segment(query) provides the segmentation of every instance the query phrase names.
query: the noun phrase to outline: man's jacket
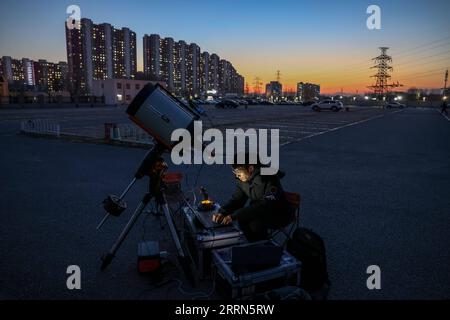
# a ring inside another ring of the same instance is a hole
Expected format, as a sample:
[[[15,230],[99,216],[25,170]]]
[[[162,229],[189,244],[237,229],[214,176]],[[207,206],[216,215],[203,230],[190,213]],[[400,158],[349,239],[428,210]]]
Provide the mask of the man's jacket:
[[[261,175],[258,167],[247,182],[243,182],[238,179],[236,190],[232,196],[231,200],[222,207],[219,212],[225,215],[232,214],[232,219],[235,220],[256,218],[262,211],[267,212],[267,210],[276,211],[272,213],[288,216],[288,204],[285,198],[284,192],[279,179],[285,175],[280,171],[275,175]],[[248,200],[250,206],[244,207]]]

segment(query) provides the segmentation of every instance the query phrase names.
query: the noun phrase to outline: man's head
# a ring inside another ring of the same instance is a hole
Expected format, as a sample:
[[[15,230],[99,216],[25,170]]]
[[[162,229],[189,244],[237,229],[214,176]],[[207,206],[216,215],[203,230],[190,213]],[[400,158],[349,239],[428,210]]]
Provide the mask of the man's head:
[[[247,182],[250,178],[254,172],[255,168],[253,165],[248,165],[250,166],[240,166],[234,167],[233,165],[233,173],[235,174],[236,178],[243,182]]]
[[[244,154],[236,154],[234,160],[234,164],[232,165],[234,176],[235,174],[236,178],[243,182],[247,182],[251,177],[255,171],[259,167],[259,163],[257,155],[246,153]]]

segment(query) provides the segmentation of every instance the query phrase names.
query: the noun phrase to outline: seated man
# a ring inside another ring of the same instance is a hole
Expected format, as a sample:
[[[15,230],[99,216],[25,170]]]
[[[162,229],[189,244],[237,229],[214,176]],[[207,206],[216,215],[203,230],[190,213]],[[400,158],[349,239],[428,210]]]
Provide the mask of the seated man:
[[[290,210],[279,179],[285,175],[279,171],[276,175],[260,175],[260,165],[248,164],[248,154],[246,154],[246,164],[233,164],[233,172],[238,180],[236,189],[230,201],[219,210],[219,213],[213,216],[213,221],[224,224],[229,224],[233,221],[237,221],[247,240],[251,242],[268,239],[268,229],[278,229],[284,227],[290,223]],[[245,205],[249,199],[249,206]]]

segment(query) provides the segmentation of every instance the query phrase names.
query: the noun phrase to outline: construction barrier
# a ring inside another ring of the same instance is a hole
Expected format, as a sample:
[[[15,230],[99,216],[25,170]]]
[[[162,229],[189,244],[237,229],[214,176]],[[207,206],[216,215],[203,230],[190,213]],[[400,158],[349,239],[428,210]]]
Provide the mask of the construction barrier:
[[[123,124],[116,124],[112,125],[108,126],[109,132],[109,139],[119,141],[130,142],[134,142],[146,144],[153,145],[154,143],[153,137],[139,127],[133,125]],[[106,123],[105,126],[106,129]]]
[[[21,133],[27,133],[43,135],[53,135],[60,138],[60,125],[52,120],[40,119],[31,119],[29,120],[25,120],[21,122]]]

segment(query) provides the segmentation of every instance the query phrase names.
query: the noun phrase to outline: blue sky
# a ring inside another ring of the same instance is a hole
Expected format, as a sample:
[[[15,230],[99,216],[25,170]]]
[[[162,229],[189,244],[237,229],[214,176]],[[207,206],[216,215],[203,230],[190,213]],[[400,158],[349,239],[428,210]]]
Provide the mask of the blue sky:
[[[395,60],[395,52],[400,52],[450,36],[450,1],[441,0],[415,1],[367,1],[359,0],[323,1],[243,1],[232,0],[188,1],[78,1],[52,0],[46,1],[2,0],[0,6],[0,56],[7,55],[19,58],[26,57],[34,59],[44,58],[50,61],[66,60],[65,36],[64,27],[67,6],[73,4],[80,5],[82,17],[90,18],[96,23],[109,22],[117,28],[129,27],[138,34],[138,65],[142,66],[142,35],[153,33],[197,43],[205,51],[214,52],[231,61],[235,66],[251,82],[256,75],[268,82],[279,68],[285,82],[308,81],[307,74],[314,80],[312,68],[320,67],[335,72],[339,66],[352,65],[355,61],[361,63],[376,55],[378,46],[390,46]],[[380,5],[382,15],[382,30],[369,31],[366,27],[366,9],[371,4]]]

